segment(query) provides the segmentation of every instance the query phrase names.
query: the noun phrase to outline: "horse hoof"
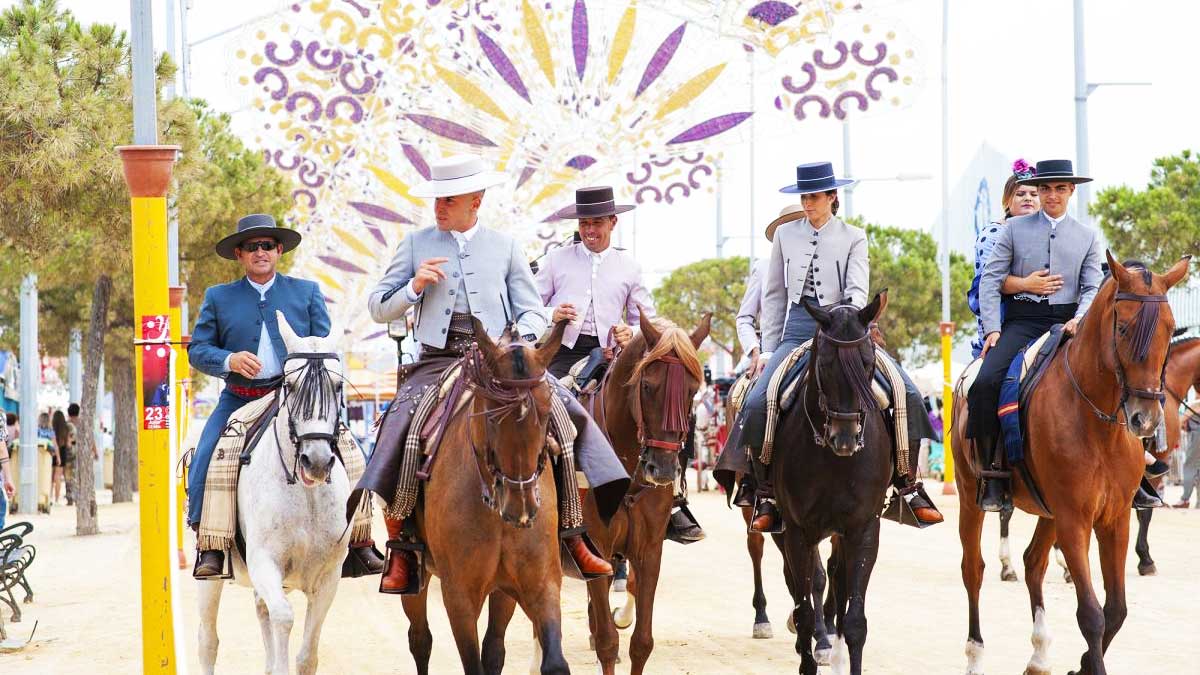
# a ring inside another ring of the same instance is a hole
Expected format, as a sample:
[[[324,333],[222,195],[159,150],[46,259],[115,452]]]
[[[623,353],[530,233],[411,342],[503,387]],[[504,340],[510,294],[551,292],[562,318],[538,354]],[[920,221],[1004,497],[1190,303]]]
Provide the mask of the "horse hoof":
[[[633,624],[633,617],[622,617],[622,612],[623,608],[617,608],[612,610],[613,621],[617,628],[622,630],[627,629]]]
[[[773,630],[771,625],[770,622],[754,623],[752,635],[753,639],[769,639],[773,638]]]
[[[1139,575],[1144,576],[1155,576],[1157,572],[1155,564],[1152,562],[1148,564],[1139,564],[1138,569]]]
[[[1011,582],[1015,582],[1019,581],[1018,576],[1015,571],[1010,568],[1007,568],[1002,571],[1001,577],[1002,581]]]
[[[1031,667],[1028,667],[1024,670],[1023,675],[1051,675],[1051,671],[1047,669],[1039,669]]]
[[[789,614],[786,625],[788,630],[792,635],[796,634],[796,629],[793,616]]]
[[[832,655],[832,647],[821,649],[817,649],[814,653],[814,658],[817,665],[827,667],[831,665]]]

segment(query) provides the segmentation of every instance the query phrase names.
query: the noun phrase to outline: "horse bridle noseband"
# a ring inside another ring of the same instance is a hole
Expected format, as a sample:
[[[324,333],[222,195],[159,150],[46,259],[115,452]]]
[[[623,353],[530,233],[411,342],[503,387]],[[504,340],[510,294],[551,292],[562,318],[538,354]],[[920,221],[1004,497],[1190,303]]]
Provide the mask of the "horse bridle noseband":
[[[1164,360],[1160,376],[1160,385],[1158,389],[1148,390],[1130,387],[1127,382],[1117,343],[1117,322],[1116,303],[1120,301],[1153,302],[1168,302],[1167,295],[1144,295],[1118,291],[1113,302],[1112,337],[1112,349],[1118,382],[1121,387],[1121,397],[1113,413],[1109,414],[1102,411],[1082,390],[1077,382],[1070,365],[1070,343],[1064,359],[1064,365],[1070,382],[1075,391],[1091,408],[1094,414],[1103,421],[1124,426],[1128,422],[1119,422],[1119,415],[1131,397],[1146,400],[1156,400],[1161,404],[1165,402],[1165,374],[1167,359]],[[1126,421],[1129,414],[1126,410]]]
[[[541,497],[535,487],[545,468],[548,454],[545,444],[541,448],[534,473],[527,478],[512,478],[499,469],[493,438],[499,434],[493,432],[499,423],[511,414],[517,413],[516,421],[522,421],[532,411],[540,429],[543,423],[532,392],[545,382],[545,378],[511,379],[497,377],[491,370],[478,347],[473,347],[464,358],[464,377],[468,377],[469,386],[475,394],[498,406],[470,413],[469,418],[480,416],[484,418],[485,431],[484,464],[492,479],[492,486],[488,485],[481,467],[480,476],[483,502],[491,509],[499,508],[497,494],[501,488],[515,489],[520,493],[524,508],[528,493],[532,492],[533,507],[540,507]],[[474,437],[468,428],[468,437],[473,454],[479,457]],[[525,348],[521,343],[508,346],[509,352]]]
[[[818,433],[816,427],[808,413],[808,406],[802,403],[810,428],[814,435],[815,443],[820,447],[827,447],[830,433],[829,421],[853,421],[857,422],[856,449],[862,449],[864,445],[866,411],[861,408],[854,412],[844,412],[831,409],[821,383],[815,349],[810,359],[810,372],[818,393],[818,408],[821,414],[825,418],[824,433]],[[870,341],[870,329],[864,335],[852,340],[838,340],[818,331],[814,339],[814,345],[819,341],[824,341],[833,345],[839,350],[857,349],[864,341]]]
[[[279,442],[277,426],[273,424],[278,456],[286,477],[287,484],[292,485],[297,483],[301,441],[323,441],[329,444],[330,450],[336,454],[336,445],[337,433],[340,421],[336,415],[332,421],[332,432],[312,432],[301,434],[296,433],[295,421],[289,409],[287,414],[288,438],[294,449],[293,466],[289,470],[283,456],[282,444]],[[300,372],[312,368],[316,368],[313,378],[323,377],[329,379],[329,374],[323,363],[326,359],[340,360],[339,354],[326,352],[322,353],[290,353],[284,359],[282,379],[283,394],[279,403],[279,410],[283,409],[288,399],[287,376],[286,366],[288,361],[296,360],[305,361],[305,364],[293,372]],[[325,482],[329,484],[331,480],[331,475],[327,475]],[[341,411],[341,401],[337,400],[338,410]],[[303,381],[300,386],[305,386]]]

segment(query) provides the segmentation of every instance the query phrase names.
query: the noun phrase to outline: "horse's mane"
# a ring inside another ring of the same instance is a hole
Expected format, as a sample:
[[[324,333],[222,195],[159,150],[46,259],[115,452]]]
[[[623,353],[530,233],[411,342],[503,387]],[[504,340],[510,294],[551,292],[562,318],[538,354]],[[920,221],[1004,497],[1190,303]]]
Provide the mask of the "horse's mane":
[[[695,347],[692,343],[689,335],[681,328],[672,322],[662,317],[655,317],[651,322],[661,335],[654,348],[648,351],[634,367],[628,383],[634,382],[645,368],[650,364],[674,351],[686,370],[699,381],[704,382],[703,370]],[[636,337],[645,344],[645,336],[640,334]]]
[[[863,371],[858,355],[853,349],[835,349],[838,362],[843,375],[863,405],[874,410],[877,406],[872,389],[871,377]],[[851,305],[843,305],[835,308],[831,313],[846,306],[857,315],[857,309]],[[816,359],[809,359],[809,368],[816,369]],[[867,326],[867,335],[871,329]],[[814,339],[814,345],[818,342]]]

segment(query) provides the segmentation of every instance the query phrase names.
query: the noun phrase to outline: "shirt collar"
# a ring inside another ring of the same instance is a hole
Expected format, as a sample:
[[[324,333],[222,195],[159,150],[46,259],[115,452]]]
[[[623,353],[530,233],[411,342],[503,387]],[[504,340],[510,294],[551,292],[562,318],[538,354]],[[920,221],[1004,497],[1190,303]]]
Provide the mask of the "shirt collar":
[[[614,250],[611,245],[599,253],[595,253],[591,251],[584,246],[583,251],[594,261],[604,261],[612,252]]]
[[[464,244],[470,241],[479,232],[479,227],[477,223],[469,229],[463,232],[451,230],[450,233],[458,243]]]
[[[245,278],[253,288],[259,292],[260,296],[263,296],[273,285],[278,275],[274,273],[270,279],[264,284],[260,284],[255,282],[248,277]]]
[[[1061,216],[1057,218],[1054,218],[1044,211],[1042,211],[1043,215],[1048,221],[1051,225],[1053,229],[1067,217],[1065,213]]]

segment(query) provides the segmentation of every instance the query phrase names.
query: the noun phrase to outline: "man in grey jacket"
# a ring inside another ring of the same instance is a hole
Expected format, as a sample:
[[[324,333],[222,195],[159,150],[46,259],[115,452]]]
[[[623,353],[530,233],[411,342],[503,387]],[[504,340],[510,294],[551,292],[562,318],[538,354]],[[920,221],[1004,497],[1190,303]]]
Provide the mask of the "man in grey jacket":
[[[1034,214],[1009,219],[997,235],[996,244],[982,271],[980,286],[981,317],[985,333],[982,352],[983,365],[968,395],[969,421],[966,436],[973,440],[982,465],[989,474],[979,492],[980,507],[985,511],[999,511],[1011,502],[1010,479],[998,442],[999,424],[997,415],[999,388],[1015,354],[1056,324],[1063,323],[1066,334],[1073,334],[1096,294],[1103,277],[1101,266],[1103,252],[1096,232],[1067,215],[1067,207],[1076,185],[1093,179],[1074,175],[1070,160],[1046,160],[1037,162],[1035,175],[1018,183],[1037,186],[1042,209]],[[1008,274],[1023,277],[1039,269],[1062,277],[1062,286],[1046,297],[1028,292],[1002,296],[1000,287]],[[1001,323],[1001,304],[1006,309]]]
[[[502,183],[507,177],[488,170],[480,158],[459,156],[430,165],[431,179],[413,188],[413,196],[434,197],[437,225],[410,232],[402,241],[386,273],[369,297],[368,305],[372,318],[382,323],[403,318],[409,309],[415,310],[415,336],[422,346],[418,363],[402,366],[397,377],[397,393],[380,425],[376,447],[350,501],[355,504],[360,490],[369,490],[390,501],[395,494],[409,423],[424,390],[437,382],[443,372],[474,344],[474,320],[478,320],[490,336],[498,337],[511,320],[519,334],[532,343],[549,324],[529,264],[518,243],[511,236],[479,225],[478,212],[486,189]],[[589,481],[601,516],[608,519],[616,510],[630,480],[609,443],[572,396],[560,390],[578,432],[575,447],[576,462]],[[390,538],[388,566],[381,584],[382,593],[411,592],[415,561],[411,552],[391,546],[404,534],[404,518],[385,518]],[[586,577],[612,573],[610,564],[591,553],[584,540],[582,524],[571,525],[562,532],[564,542]],[[563,498],[579,499],[573,490]]]

